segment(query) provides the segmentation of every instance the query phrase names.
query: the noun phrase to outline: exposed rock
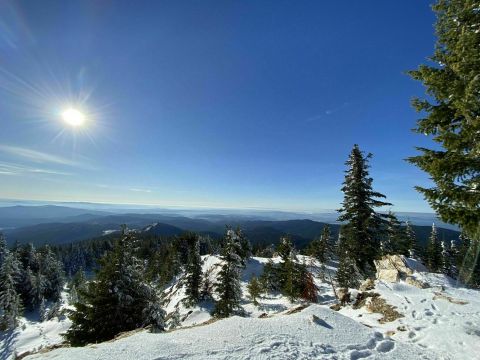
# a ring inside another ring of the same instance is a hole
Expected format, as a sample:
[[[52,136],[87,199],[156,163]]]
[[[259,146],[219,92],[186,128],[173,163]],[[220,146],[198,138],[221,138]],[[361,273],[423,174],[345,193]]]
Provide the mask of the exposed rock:
[[[408,264],[405,257],[402,255],[389,255],[382,257],[382,259],[374,261],[375,265],[377,271],[376,276],[377,279],[389,282],[397,282],[401,279],[405,279],[407,276],[411,276],[414,271]]]
[[[394,321],[399,318],[404,317],[405,316],[394,309],[397,309],[393,306],[388,304],[385,299],[384,299],[379,296],[375,296],[367,303],[366,307],[368,311],[378,313],[383,315],[383,317],[377,321],[383,324],[383,323],[390,322]]]
[[[355,303],[352,306],[353,309],[358,309],[366,305],[367,301],[368,298],[377,297],[381,296],[380,295],[380,294],[372,292],[361,292],[357,295]]]
[[[406,331],[407,331],[407,329],[405,325],[400,325],[402,326],[398,326],[397,329],[399,331],[403,331],[401,332]]]
[[[407,276],[405,280],[406,283],[408,284],[422,289],[429,288],[430,286],[428,283],[417,279],[411,276]]]
[[[339,304],[335,304],[331,306],[330,305],[330,309],[331,309],[335,311],[339,311],[341,309],[341,305]]]
[[[374,280],[370,278],[368,278],[360,285],[359,290],[360,291],[362,292],[374,289],[375,285]]]

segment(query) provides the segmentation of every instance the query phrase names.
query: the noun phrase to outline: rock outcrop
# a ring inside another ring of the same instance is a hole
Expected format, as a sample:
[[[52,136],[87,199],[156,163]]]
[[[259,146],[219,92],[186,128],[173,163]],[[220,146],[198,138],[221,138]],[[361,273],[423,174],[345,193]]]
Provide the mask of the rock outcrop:
[[[409,259],[402,255],[388,255],[374,261],[376,269],[376,279],[394,283],[403,280],[410,285],[422,288],[426,288],[430,286],[422,281],[415,278],[414,273],[421,268],[421,264],[417,265]]]

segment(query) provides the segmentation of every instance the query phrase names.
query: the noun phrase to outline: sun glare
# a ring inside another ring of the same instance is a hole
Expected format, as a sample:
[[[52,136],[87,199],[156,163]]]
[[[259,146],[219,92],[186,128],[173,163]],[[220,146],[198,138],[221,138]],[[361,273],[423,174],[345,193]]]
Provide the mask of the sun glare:
[[[62,117],[65,122],[69,125],[74,127],[78,127],[84,125],[85,121],[85,115],[81,112],[78,110],[73,108],[69,108],[62,113]]]

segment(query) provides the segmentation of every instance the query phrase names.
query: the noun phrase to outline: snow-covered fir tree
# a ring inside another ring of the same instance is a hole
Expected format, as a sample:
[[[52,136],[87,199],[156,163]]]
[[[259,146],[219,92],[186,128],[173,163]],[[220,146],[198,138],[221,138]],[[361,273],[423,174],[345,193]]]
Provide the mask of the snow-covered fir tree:
[[[389,211],[387,215],[386,231],[384,235],[381,240],[380,247],[381,255],[401,254],[408,255],[406,247],[406,242],[403,233],[400,221],[398,220],[396,216],[393,212]]]
[[[175,310],[170,316],[168,323],[168,328],[170,329],[174,329],[180,326],[181,324],[181,318],[180,313],[178,307],[176,307]]]
[[[236,227],[235,234],[240,245],[240,252],[239,254],[242,260],[243,267],[244,265],[245,267],[248,260],[252,253],[252,248],[251,244],[249,240],[245,234],[241,229],[240,227]]]
[[[442,252],[442,272],[446,275],[453,277],[453,272],[452,267],[453,265],[451,255],[451,250],[447,242],[442,240],[441,244]]]
[[[228,317],[236,312],[241,311],[240,302],[242,293],[240,283],[240,276],[243,265],[242,257],[238,254],[242,253],[241,246],[234,232],[228,229],[225,235],[224,242],[220,257],[222,261],[222,266],[217,278],[216,289],[215,289],[219,299],[218,300],[215,307],[214,314],[219,317]]]
[[[136,257],[137,241],[133,234],[124,227],[120,238],[115,244],[113,250],[109,252],[99,261],[100,265],[95,282],[88,282],[88,288],[85,292],[83,301],[75,304],[75,310],[71,312],[70,317],[72,325],[65,335],[66,339],[74,346],[111,339],[118,333],[135,329],[144,326],[151,325],[154,331],[163,330],[165,313],[160,305],[160,300],[154,288],[145,281],[145,275],[144,263]]]
[[[323,270],[324,270],[326,262],[331,259],[333,251],[332,239],[331,234],[330,227],[327,223],[323,228],[322,232],[319,238],[314,240],[310,245],[310,254],[320,263]]]
[[[427,265],[430,271],[435,272],[441,272],[443,268],[442,246],[440,242],[435,224],[432,224],[432,228],[430,237],[427,245],[426,254],[426,259]]]
[[[187,263],[185,267],[185,279],[186,293],[185,304],[188,306],[193,306],[197,304],[201,297],[202,269],[202,259],[200,255],[200,242],[197,235],[193,233],[189,233],[184,236],[188,245],[188,252]]]
[[[56,258],[49,246],[45,246],[45,247],[42,251],[40,261],[41,273],[44,275],[46,284],[45,287],[45,291],[44,295],[46,299],[53,301],[57,301],[60,297],[65,281],[65,277],[62,263],[58,260]]]
[[[0,232],[0,268],[3,264],[4,260],[8,253],[8,249],[5,237],[2,232],[1,234]]]
[[[384,215],[375,212],[375,208],[390,205],[392,204],[377,199],[386,198],[383,194],[377,192],[372,189],[372,184],[373,180],[369,174],[369,161],[371,154],[365,156],[359,148],[357,144],[355,144],[346,162],[347,168],[345,172],[345,179],[341,190],[344,194],[344,198],[341,209],[339,209],[340,214],[338,221],[347,223],[342,228],[343,235],[350,244],[349,247],[355,256],[355,261],[359,269],[364,272],[371,272],[373,268],[373,260],[378,257],[379,253],[380,230],[384,222]]]
[[[356,265],[356,262],[353,256],[353,253],[350,247],[350,241],[349,243],[345,237],[339,236],[339,241],[337,249],[337,254],[339,261],[338,267],[336,275],[336,280],[339,286],[345,288],[357,288],[360,283],[360,278],[359,271]]]
[[[4,330],[9,329],[13,329],[17,326],[18,318],[22,312],[22,307],[20,295],[17,291],[16,286],[16,279],[18,270],[15,264],[14,255],[7,251],[4,256],[2,265],[0,269],[0,329]]]
[[[416,258],[417,256],[417,250],[416,252],[417,246],[416,235],[410,223],[410,221],[406,221],[405,226],[405,230],[406,246],[408,250],[408,256],[412,258]]]

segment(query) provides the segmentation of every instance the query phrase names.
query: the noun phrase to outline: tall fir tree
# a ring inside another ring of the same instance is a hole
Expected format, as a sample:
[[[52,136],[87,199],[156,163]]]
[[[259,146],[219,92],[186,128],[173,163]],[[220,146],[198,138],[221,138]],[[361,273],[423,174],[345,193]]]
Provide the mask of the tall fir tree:
[[[16,267],[14,257],[12,253],[6,252],[3,259],[3,263],[0,269],[0,330],[13,329],[18,325],[18,319],[22,312],[22,307],[20,295],[17,291],[16,286],[16,278],[18,270]]]
[[[435,224],[432,224],[432,228],[430,237],[427,245],[426,254],[426,262],[428,267],[430,271],[434,272],[438,272],[442,271],[443,267],[442,248],[438,235],[437,230]]]
[[[220,257],[222,261],[222,266],[217,278],[216,288],[216,292],[219,298],[215,306],[214,314],[219,317],[228,317],[237,312],[241,312],[242,310],[240,305],[242,290],[241,292],[240,277],[243,266],[242,258],[240,254],[242,250],[238,238],[231,229],[227,229],[224,240],[224,244],[221,253]]]
[[[186,275],[185,279],[186,293],[185,304],[188,306],[195,306],[199,301],[201,296],[202,270],[202,259],[200,255],[200,242],[198,236],[192,232],[184,235],[188,245],[188,259],[185,268]]]
[[[409,161],[427,173],[434,183],[431,188],[416,187],[424,196],[443,221],[459,225],[468,236],[476,242],[480,242],[480,101],[479,95],[480,83],[480,16],[478,0],[438,0],[433,7],[437,17],[436,28],[437,41],[434,54],[430,59],[434,64],[419,66],[417,70],[409,72],[414,79],[420,81],[426,88],[427,97],[413,99],[413,107],[423,115],[417,122],[416,132],[432,137],[439,146],[434,149],[419,147],[420,155],[409,158]],[[473,259],[478,257],[478,253],[472,253],[469,262],[475,267]]]
[[[342,208],[338,210],[340,214],[338,221],[347,223],[342,228],[342,233],[348,243],[351,253],[355,255],[355,260],[358,268],[365,273],[369,273],[373,268],[373,260],[379,256],[380,231],[385,222],[385,215],[379,214],[375,212],[375,208],[390,205],[392,204],[377,199],[385,198],[384,195],[373,190],[372,185],[373,180],[369,174],[369,159],[373,156],[370,154],[364,155],[357,144],[355,144],[346,163],[348,168],[345,172],[345,179],[341,190],[344,194],[344,199],[342,203]]]

